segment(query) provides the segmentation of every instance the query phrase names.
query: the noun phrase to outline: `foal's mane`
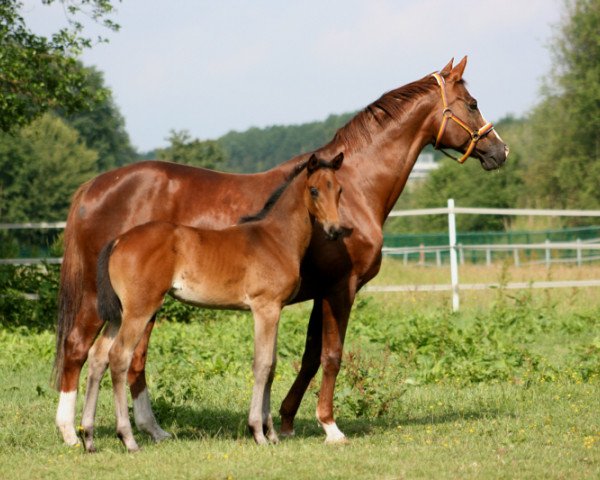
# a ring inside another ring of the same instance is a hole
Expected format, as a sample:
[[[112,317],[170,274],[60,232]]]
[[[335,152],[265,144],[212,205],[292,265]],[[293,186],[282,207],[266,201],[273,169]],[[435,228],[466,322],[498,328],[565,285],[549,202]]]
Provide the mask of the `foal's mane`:
[[[382,130],[391,122],[398,121],[411,103],[430,92],[437,85],[432,76],[427,76],[421,79],[385,93],[378,99],[360,111],[344,126],[337,131],[331,143],[341,143],[351,150],[358,148],[372,141],[373,125],[373,119]]]
[[[284,182],[275,189],[271,194],[260,211],[254,214],[241,217],[237,224],[242,224],[261,220],[265,218],[275,205],[287,188],[298,175],[307,167],[310,157],[308,159],[303,161],[294,166],[293,170],[286,175]],[[318,159],[317,168],[333,168],[330,163],[320,159]]]

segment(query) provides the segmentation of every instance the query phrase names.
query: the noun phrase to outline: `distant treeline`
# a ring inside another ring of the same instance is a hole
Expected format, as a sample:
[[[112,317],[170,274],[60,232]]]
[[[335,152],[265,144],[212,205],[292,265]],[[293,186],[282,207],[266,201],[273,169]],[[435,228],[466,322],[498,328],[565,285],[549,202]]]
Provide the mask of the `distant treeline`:
[[[225,159],[222,168],[226,171],[252,173],[266,170],[301,153],[312,151],[329,142],[333,137],[336,131],[354,117],[354,112],[337,115],[330,115],[323,121],[316,121],[299,125],[279,126],[272,126],[264,128],[251,128],[243,132],[232,131],[216,140],[225,152]]]

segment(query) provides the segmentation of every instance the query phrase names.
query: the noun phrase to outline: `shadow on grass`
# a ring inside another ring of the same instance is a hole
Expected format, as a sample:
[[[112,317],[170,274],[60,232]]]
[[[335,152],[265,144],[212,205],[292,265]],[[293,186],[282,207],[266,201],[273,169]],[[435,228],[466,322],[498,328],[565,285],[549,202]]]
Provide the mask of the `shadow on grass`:
[[[172,405],[158,399],[154,404],[158,422],[177,439],[186,440],[218,439],[229,440],[251,439],[247,424],[247,411],[243,410],[199,408],[185,405]],[[463,421],[476,421],[483,418],[488,419],[511,414],[507,412],[500,412],[496,409],[480,409],[476,410],[436,413],[412,417],[391,414],[377,418],[339,418],[338,425],[349,438],[361,438],[376,432],[393,430],[400,426],[438,425]],[[295,422],[295,439],[324,438],[324,433],[316,419],[298,417]],[[95,434],[99,437],[115,437],[114,427],[98,425]],[[143,444],[152,444],[150,438],[137,432],[135,437]],[[275,415],[275,424],[278,431],[280,426],[279,416]]]

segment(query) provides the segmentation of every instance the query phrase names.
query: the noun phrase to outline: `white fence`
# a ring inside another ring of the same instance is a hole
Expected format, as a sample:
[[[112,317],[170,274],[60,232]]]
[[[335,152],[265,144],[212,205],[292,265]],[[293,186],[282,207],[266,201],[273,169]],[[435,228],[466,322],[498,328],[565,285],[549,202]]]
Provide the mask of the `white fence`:
[[[576,252],[576,260],[579,265],[585,260],[599,259],[600,256],[583,256],[584,251],[599,251],[600,247],[598,240],[586,241],[528,244],[492,245],[458,245],[456,241],[456,214],[536,216],[600,217],[600,210],[561,210],[527,209],[475,208],[456,207],[453,199],[449,199],[447,208],[418,209],[402,211],[392,211],[389,217],[431,215],[448,215],[448,246],[431,246],[390,248],[384,247],[383,254],[394,254],[407,255],[413,253],[436,252],[437,262],[441,266],[441,251],[450,251],[450,284],[367,286],[366,291],[373,292],[399,292],[452,291],[452,311],[458,311],[460,303],[459,290],[480,290],[500,287],[498,283],[459,284],[458,263],[464,263],[464,250],[482,250],[486,252],[486,262],[491,264],[491,256],[493,251],[512,251],[516,266],[520,264],[519,250],[545,250],[545,259],[536,263],[544,263],[549,266],[551,261],[550,250],[572,250]],[[571,281],[539,281],[527,283],[509,283],[501,287],[509,289],[537,288],[596,287],[600,286],[600,280],[576,280]],[[40,223],[0,224],[0,230],[23,229],[64,229],[67,222],[38,222]],[[0,259],[0,264],[31,264],[40,263],[41,259]],[[60,263],[62,258],[49,258],[42,260],[48,263]]]
[[[564,249],[577,251],[577,257],[581,263],[583,250],[600,250],[600,244],[577,242],[569,242],[534,244],[490,245],[480,245],[458,246],[456,240],[456,214],[536,216],[600,217],[600,210],[569,210],[472,208],[456,207],[453,199],[449,199],[447,208],[420,209],[401,211],[392,211],[389,216],[448,215],[448,246],[434,247],[384,248],[383,253],[397,253],[406,254],[425,249],[438,252],[446,250],[450,251],[450,275],[451,283],[447,285],[405,285],[369,286],[364,290],[372,292],[431,291],[452,291],[452,311],[458,311],[460,303],[459,290],[479,290],[501,287],[496,283],[474,284],[459,284],[458,269],[459,249],[478,249],[488,251],[487,258],[491,257],[491,251],[511,249],[514,253],[516,262],[518,262],[518,251],[522,249],[544,249],[546,253],[546,262],[549,262],[551,249]],[[600,286],[600,280],[587,280],[583,281],[568,281],[517,283],[510,283],[502,287],[510,289],[536,288],[593,287]]]

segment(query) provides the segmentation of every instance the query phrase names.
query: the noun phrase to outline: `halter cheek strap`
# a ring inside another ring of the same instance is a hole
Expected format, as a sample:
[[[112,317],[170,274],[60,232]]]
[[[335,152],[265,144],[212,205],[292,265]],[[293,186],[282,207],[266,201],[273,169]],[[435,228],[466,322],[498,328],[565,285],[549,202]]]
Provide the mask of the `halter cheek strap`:
[[[446,155],[462,164],[472,153],[478,141],[494,129],[493,125],[490,121],[477,130],[472,130],[467,124],[454,114],[448,106],[445,90],[445,79],[438,73],[433,73],[432,75],[436,80],[440,88],[442,103],[443,107],[441,124],[436,138],[435,147],[441,151]],[[462,157],[457,158],[443,150],[439,148],[439,144],[447,126],[448,120],[452,120],[467,132],[471,138],[470,144]]]

